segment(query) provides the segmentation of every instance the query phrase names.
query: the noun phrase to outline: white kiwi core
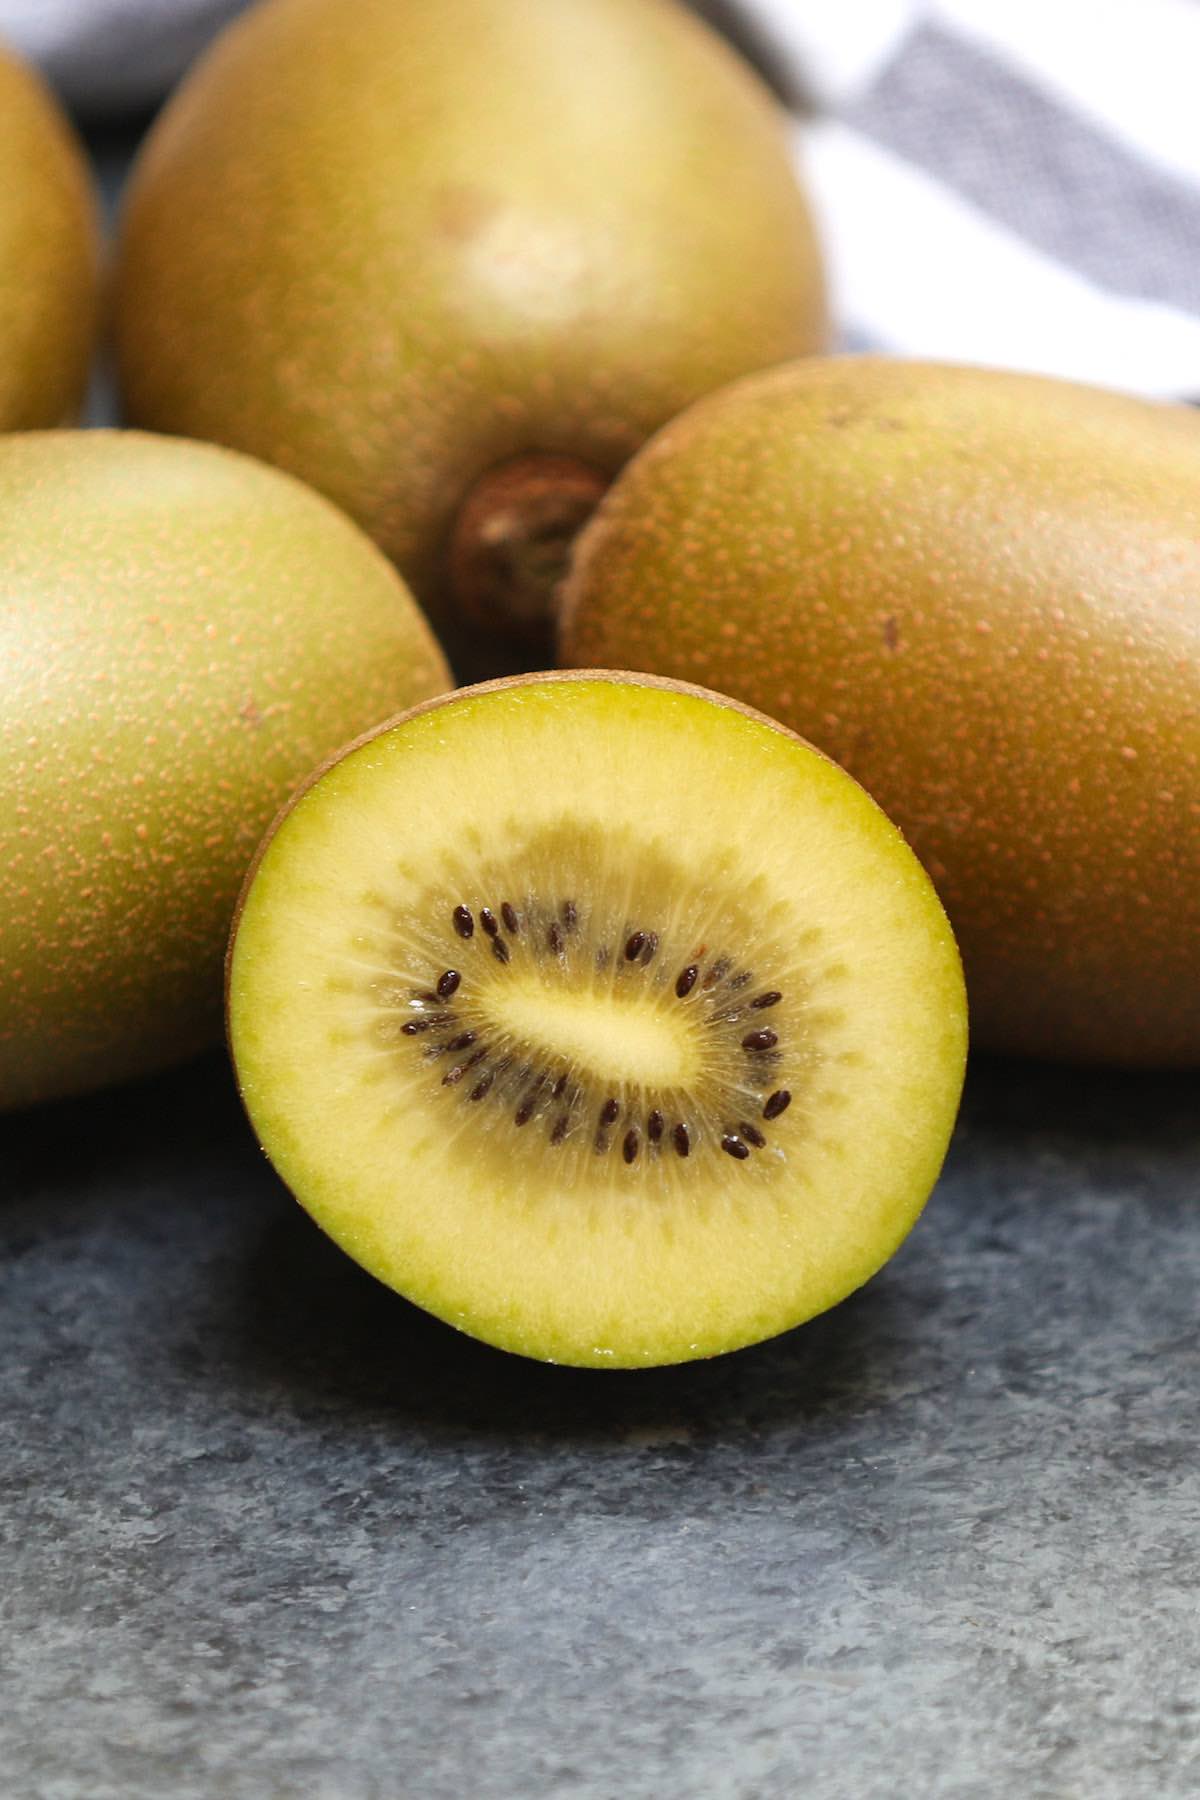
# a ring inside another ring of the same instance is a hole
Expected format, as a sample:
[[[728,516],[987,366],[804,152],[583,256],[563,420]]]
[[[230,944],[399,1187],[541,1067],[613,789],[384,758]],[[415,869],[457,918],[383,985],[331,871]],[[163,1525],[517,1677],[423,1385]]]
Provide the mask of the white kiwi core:
[[[542,1044],[548,1061],[580,1066],[604,1089],[624,1082],[650,1088],[686,1087],[699,1077],[703,1059],[695,1031],[657,1009],[650,1010],[633,995],[595,997],[553,987],[546,979],[511,982],[483,1005],[501,1032]]]

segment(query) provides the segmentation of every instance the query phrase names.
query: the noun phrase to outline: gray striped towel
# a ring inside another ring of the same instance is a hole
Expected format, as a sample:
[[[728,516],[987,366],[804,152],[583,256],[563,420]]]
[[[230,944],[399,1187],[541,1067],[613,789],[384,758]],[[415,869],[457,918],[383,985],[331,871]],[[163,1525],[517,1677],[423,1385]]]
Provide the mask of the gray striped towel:
[[[858,0],[831,9],[819,0],[743,0],[739,10],[789,99],[803,112],[796,126],[797,153],[816,196],[830,267],[835,312],[844,345],[1054,373],[1163,397],[1200,398],[1200,5],[1186,0]]]
[[[1161,396],[1200,397],[1200,8],[1196,0],[839,0],[695,0],[696,7],[752,53],[794,111],[796,155],[815,197],[828,258],[835,313],[843,346],[1038,370]],[[160,91],[239,0],[0,0],[0,32],[37,57],[76,103],[96,107],[147,99]]]

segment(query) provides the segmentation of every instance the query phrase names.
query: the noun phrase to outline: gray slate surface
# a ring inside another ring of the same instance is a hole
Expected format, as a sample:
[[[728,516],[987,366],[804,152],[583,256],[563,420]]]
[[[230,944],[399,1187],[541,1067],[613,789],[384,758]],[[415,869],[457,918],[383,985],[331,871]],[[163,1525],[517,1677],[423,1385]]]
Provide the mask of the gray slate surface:
[[[5,1800],[393,1800],[558,1800],[976,1800],[1124,1800],[1200,1793],[1198,1530],[1200,1526],[1200,1112],[1193,1078],[1085,1075],[995,1063],[977,1067],[945,1177],[914,1237],[872,1285],[829,1316],[772,1344],[709,1364],[638,1375],[550,1370],[473,1345],[384,1292],[321,1237],[284,1193],[255,1148],[216,1058],[139,1088],[0,1122],[0,1531],[5,1547],[0,1772]]]

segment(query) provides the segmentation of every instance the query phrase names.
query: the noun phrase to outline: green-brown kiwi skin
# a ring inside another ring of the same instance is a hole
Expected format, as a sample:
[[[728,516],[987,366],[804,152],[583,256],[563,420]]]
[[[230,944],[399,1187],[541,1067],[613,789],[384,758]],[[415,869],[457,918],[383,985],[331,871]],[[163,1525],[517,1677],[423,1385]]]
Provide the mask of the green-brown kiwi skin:
[[[20,433],[0,441],[0,493],[27,495],[6,533],[11,586],[1,669],[0,783],[14,798],[0,813],[0,1112],[86,1092],[181,1062],[221,1037],[222,958],[228,922],[245,864],[278,801],[311,763],[403,699],[448,688],[453,677],[423,617],[387,560],[336,508],[292,478],[227,449],[133,432]]]
[[[1195,1067],[1200,1057],[1200,419],[1192,411],[1042,377],[869,356],[815,360],[746,379],[702,400],[659,433],[627,468],[579,539],[559,618],[559,662],[608,661],[713,683],[792,725],[849,768],[902,829],[937,885],[964,953],[975,1046],[1085,1064]]]
[[[359,0],[350,32],[337,0],[267,0],[233,23],[188,77],[150,134],[130,183],[118,248],[116,331],[122,393],[132,422],[228,443],[286,467],[340,502],[394,559],[441,630],[452,607],[445,574],[450,532],[459,505],[484,473],[526,453],[575,458],[609,478],[652,431],[697,396],[746,371],[826,348],[829,327],[819,249],[774,98],[729,47],[673,0]]]
[[[800,744],[828,764],[834,760],[787,725],[744,702],[692,682],[646,672],[615,668],[573,667],[530,672],[480,682],[424,700],[367,731],[318,765],[281,807],[260,842],[244,878],[234,911],[225,960],[225,1018],[226,1040],[239,1099],[251,1131],[270,1161],[270,1152],[258,1137],[234,1053],[231,1011],[231,987],[234,953],[242,914],[260,866],[280,828],[304,798],[330,770],[352,754],[409,721],[464,699],[531,686],[599,681],[657,689],[702,699],[734,712]],[[639,1368],[677,1366],[751,1348],[765,1340],[760,1330],[714,1344],[701,1358],[686,1353],[664,1357],[657,1348],[621,1361],[582,1356],[574,1359],[535,1353],[516,1337],[479,1339],[495,1350],[550,1364],[603,1373],[626,1373]],[[425,1309],[463,1336],[475,1337],[451,1313]],[[880,1255],[878,1268],[887,1263],[911,1228],[910,1221]],[[951,929],[947,931],[948,946],[963,994],[961,961]],[[965,1014],[959,1073],[960,1082],[966,1044]],[[802,1317],[765,1336],[808,1322]],[[898,840],[904,836],[891,821],[887,821]],[[326,1231],[320,1220],[310,1214],[319,1229]],[[363,1264],[373,1277],[377,1272]]]
[[[0,45],[0,313],[5,327],[0,349],[0,432],[73,423],[82,407],[100,314],[101,241],[97,203],[83,148],[57,100],[34,71]]]

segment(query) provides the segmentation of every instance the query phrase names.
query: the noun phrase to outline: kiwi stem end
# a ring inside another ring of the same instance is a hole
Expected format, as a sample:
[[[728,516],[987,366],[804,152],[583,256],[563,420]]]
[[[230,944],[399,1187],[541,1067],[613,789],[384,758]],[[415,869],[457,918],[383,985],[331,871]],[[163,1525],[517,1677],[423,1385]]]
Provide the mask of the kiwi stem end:
[[[475,483],[461,505],[450,537],[448,574],[451,591],[460,615],[485,631],[526,640],[547,640],[552,634],[561,584],[567,570],[573,541],[609,486],[609,477],[579,459],[555,453],[527,453],[494,466]]]

